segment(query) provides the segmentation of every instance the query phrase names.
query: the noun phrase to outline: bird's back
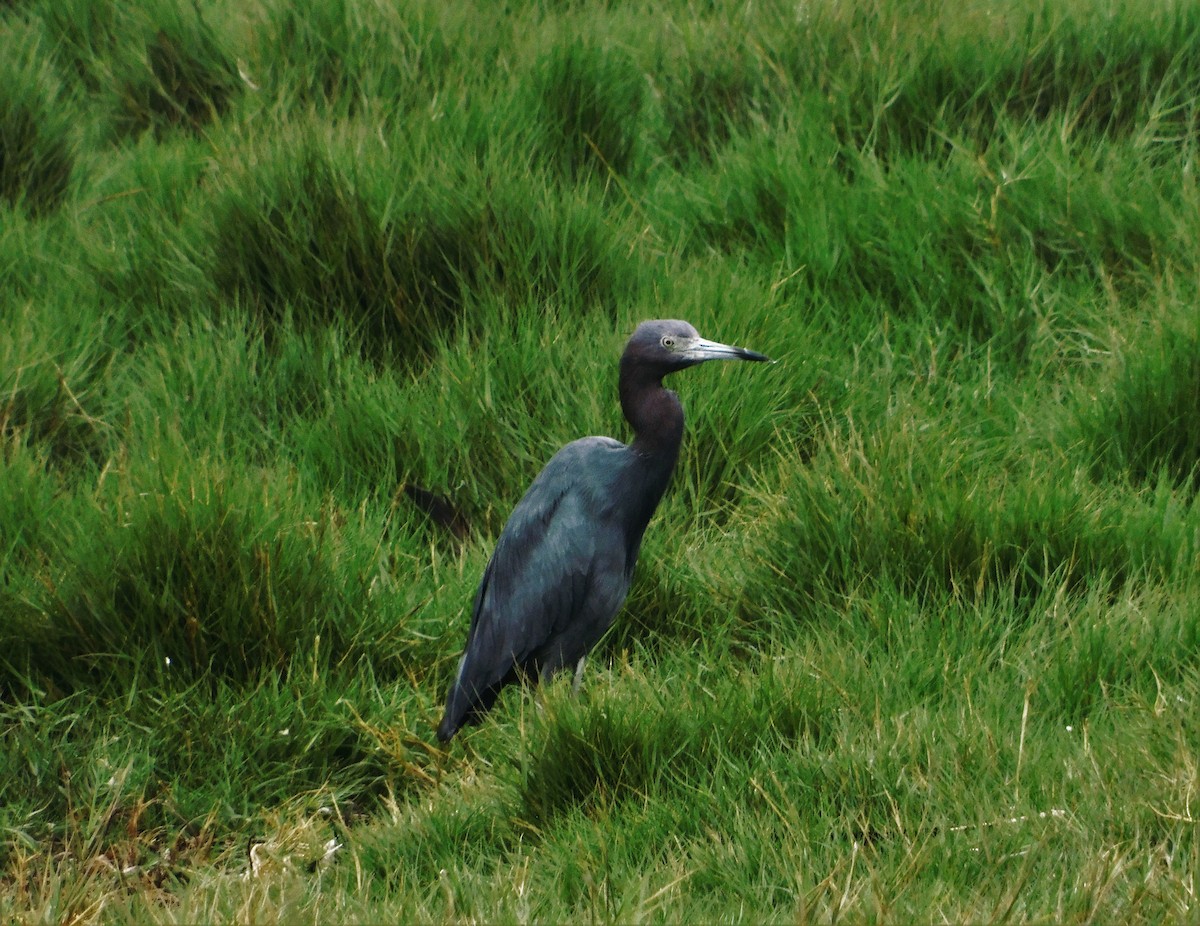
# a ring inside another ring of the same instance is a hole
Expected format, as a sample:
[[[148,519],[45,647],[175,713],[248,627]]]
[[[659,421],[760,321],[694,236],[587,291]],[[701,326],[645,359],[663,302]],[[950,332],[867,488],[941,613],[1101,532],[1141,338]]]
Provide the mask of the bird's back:
[[[550,460],[510,515],[476,594],[468,639],[437,735],[445,742],[463,725],[489,709],[502,687],[524,676],[537,680],[575,663],[587,653],[611,623],[627,593],[642,534],[665,485],[628,448],[611,438],[591,437],[571,442]]]

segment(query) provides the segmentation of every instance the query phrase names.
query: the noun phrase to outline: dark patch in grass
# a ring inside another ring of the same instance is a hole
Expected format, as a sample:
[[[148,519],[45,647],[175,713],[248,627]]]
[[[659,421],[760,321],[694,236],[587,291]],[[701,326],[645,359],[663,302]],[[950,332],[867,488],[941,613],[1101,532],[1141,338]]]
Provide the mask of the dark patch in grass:
[[[659,717],[654,724],[643,724],[641,715],[635,718],[624,713],[610,716],[607,712],[597,711],[588,713],[579,729],[563,724],[556,724],[526,770],[524,788],[526,815],[539,825],[567,809],[581,805],[590,808],[643,796],[662,773],[667,760],[658,758],[658,749],[674,749],[682,737],[677,718]]]
[[[46,454],[47,463],[57,466],[101,465],[109,449],[108,426],[90,413],[61,371],[49,369],[47,364],[25,371],[24,382],[14,382],[7,388],[0,384],[0,441],[19,441]],[[92,402],[92,396],[84,392],[83,401]],[[74,389],[82,389],[77,382]]]
[[[1173,568],[1123,534],[1112,512],[1089,497],[1089,488],[1061,474],[1008,475],[1001,484],[979,484],[971,470],[939,448],[927,447],[906,434],[881,434],[818,454],[809,469],[798,471],[775,508],[747,585],[745,601],[800,621],[827,608],[837,611],[849,597],[884,580],[908,596],[947,595],[971,601],[982,595],[1002,595],[1019,606],[1031,603],[1049,586],[1101,586],[1114,589],[1140,569],[1161,572]]]
[[[333,156],[310,148],[299,154],[277,151],[270,162],[238,176],[217,203],[213,225],[214,279],[226,297],[248,304],[263,316],[267,338],[287,314],[300,328],[339,325],[348,328],[369,354],[418,359],[432,347],[439,335],[457,323],[473,297],[497,294],[512,304],[578,300],[582,307],[612,302],[631,289],[636,272],[599,213],[586,199],[548,203],[508,184],[493,192],[469,183],[454,189],[446,185],[411,187],[386,204],[371,183],[381,179],[368,171],[354,177]],[[391,180],[379,183],[382,190],[393,189]]]
[[[706,163],[738,131],[747,128],[756,117],[763,118],[772,108],[772,83],[764,70],[764,61],[725,35],[690,51],[684,61],[668,63],[658,78],[662,86],[662,107],[665,126],[664,149],[678,167],[694,158]]]
[[[520,788],[526,816],[540,827],[562,812],[578,806],[588,813],[630,800],[646,800],[653,793],[687,784],[696,778],[708,781],[716,764],[722,760],[744,762],[765,742],[776,746],[799,739],[819,741],[827,721],[828,704],[824,693],[788,672],[779,671],[768,663],[739,674],[721,674],[702,695],[688,689],[679,699],[645,704],[633,713],[627,696],[619,701],[614,696],[558,720],[548,728],[544,744],[524,763]]]
[[[46,621],[19,648],[29,650],[40,675],[67,692],[87,683],[101,687],[128,674],[124,661],[130,653],[170,667],[169,677],[248,680],[265,668],[283,669],[295,652],[312,650],[314,635],[320,635],[323,656],[334,660],[343,654],[354,628],[342,622],[343,592],[330,563],[325,526],[314,524],[312,531],[283,528],[276,503],[217,485],[188,488],[187,495],[151,494],[127,500],[118,519],[105,523],[94,517],[89,536],[72,549],[72,565],[56,584]]]
[[[541,123],[540,152],[545,161],[572,181],[592,177],[607,181],[611,172],[620,177],[628,175],[634,166],[641,127],[640,119],[646,87],[645,79],[628,56],[615,48],[601,48],[576,39],[553,49],[538,62],[533,77],[533,93]]]
[[[74,165],[74,157],[69,127],[61,104],[56,100],[40,62],[33,54],[13,55],[15,42],[8,42],[0,56],[0,199],[35,216],[43,216],[58,208],[65,196]]]
[[[317,152],[310,150],[293,159],[281,152],[267,168],[243,174],[217,205],[214,223],[214,278],[227,297],[248,303],[262,313],[269,330],[290,309],[298,326],[344,325],[374,352],[385,348],[403,356],[414,356],[429,347],[438,330],[449,326],[461,311],[464,285],[474,278],[480,219],[469,204],[449,191],[414,190],[386,221],[351,181]]]
[[[331,0],[317,4],[272,3],[262,56],[273,86],[295,103],[316,103],[353,116],[372,103],[383,104],[390,115],[430,98],[453,59],[453,49],[442,28],[419,10],[358,3],[350,0]]]
[[[196,7],[190,12],[164,8],[149,11],[143,28],[149,33],[144,40],[144,57],[131,52],[126,59],[127,70],[118,76],[116,90],[118,104],[115,125],[122,134],[136,134],[151,128],[157,135],[179,128],[195,131],[220,117],[227,109],[242,86],[233,59]]]
[[[1135,348],[1125,360],[1113,384],[1096,395],[1083,396],[1077,401],[1075,427],[1081,432],[1091,454],[1093,471],[1099,478],[1116,479],[1127,478],[1138,484],[1152,482],[1164,473],[1174,483],[1195,492],[1200,484],[1200,327],[1193,319],[1163,325],[1146,343]]]
[[[32,297],[8,313],[7,339],[0,345],[0,459],[19,457],[23,448],[42,465],[48,465],[68,476],[86,478],[82,471],[89,465],[101,466],[114,447],[114,429],[108,420],[106,401],[112,386],[113,363],[116,356],[108,315],[78,310],[71,302],[58,303],[56,296]],[[45,292],[51,281],[31,281],[31,290]]]
[[[176,0],[157,0],[135,5],[114,4],[100,0],[67,0],[37,4],[36,15],[55,44],[55,55],[88,96],[90,108],[111,119],[108,128],[118,137],[151,131],[158,137],[178,129],[197,132],[225,113],[243,88],[235,61],[222,36],[205,19],[198,5]]]
[[[461,510],[447,497],[410,483],[402,486],[401,490],[411,503],[426,515],[431,523],[460,542],[466,540],[471,529],[468,520]]]

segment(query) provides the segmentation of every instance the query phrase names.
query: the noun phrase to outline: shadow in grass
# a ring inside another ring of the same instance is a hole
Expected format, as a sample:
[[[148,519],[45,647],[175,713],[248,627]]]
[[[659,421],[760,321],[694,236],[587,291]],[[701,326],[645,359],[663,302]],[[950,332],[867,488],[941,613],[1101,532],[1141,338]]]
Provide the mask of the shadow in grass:
[[[228,111],[244,87],[225,36],[205,16],[197,5],[160,0],[125,6],[79,0],[47,4],[38,12],[48,33],[54,37],[60,57],[100,106],[95,111],[108,120],[107,128],[117,139],[151,132],[157,140],[178,129],[198,133]]]
[[[608,690],[590,704],[562,704],[542,731],[543,743],[525,758],[518,787],[525,817],[540,828],[575,807],[590,813],[630,800],[645,800],[650,794],[687,788],[696,779],[707,779],[718,762],[745,763],[756,751],[799,740],[820,741],[834,709],[827,693],[789,667],[764,663],[736,674],[720,674],[708,685],[692,688],[680,698],[665,699],[645,682]]]
[[[1188,107],[1177,104],[1194,96],[1200,16],[1190,6],[1165,6],[1151,14],[1131,8],[1110,12],[1104,29],[1058,5],[1036,5],[1030,10],[949,13],[946,8],[849,4],[816,13],[809,29],[797,31],[776,53],[779,64],[799,87],[816,87],[832,105],[831,129],[846,149],[868,152],[882,164],[893,165],[913,156],[936,160],[952,157],[955,136],[984,152],[992,145],[1001,121],[1067,124],[1069,130],[1115,141],[1133,136],[1149,117],[1162,120],[1164,137],[1194,138],[1197,127]],[[896,43],[896,34],[927,37],[919,44]],[[878,42],[893,48],[889,54],[880,54]]]
[[[1093,473],[1099,478],[1120,480],[1126,478],[1139,485],[1152,484],[1162,476],[1193,494],[1200,488],[1200,400],[1200,325],[1193,319],[1169,320],[1125,358],[1113,382],[1098,395],[1088,394],[1077,400],[1073,424],[1091,455]]]
[[[64,199],[75,162],[69,111],[59,99],[51,73],[40,57],[38,45],[21,49],[15,36],[0,43],[0,199],[34,217],[44,216],[56,210]]]
[[[118,512],[85,511],[69,529],[69,568],[38,570],[50,590],[44,613],[17,629],[9,641],[11,657],[35,667],[36,685],[70,693],[81,688],[125,690],[130,658],[150,658],[159,665],[169,660],[174,678],[247,680],[265,669],[285,669],[296,652],[309,652],[318,637],[326,660],[344,657],[358,626],[344,619],[348,591],[356,614],[368,611],[361,586],[346,587],[337,574],[333,520],[315,521],[284,489],[273,494],[268,487],[217,483],[191,485],[180,492],[142,492],[122,500]]]
[[[266,27],[259,33],[261,64],[268,70],[265,80],[282,91],[294,105],[317,105],[340,115],[356,116],[376,104],[391,117],[435,98],[448,69],[455,63],[455,35],[448,36],[433,12],[434,7],[370,5],[344,0],[301,5],[273,0],[265,5]]]
[[[272,328],[288,311],[300,326],[322,327],[340,322],[370,346],[388,345],[400,355],[417,356],[460,314],[464,288],[474,277],[474,256],[479,239],[478,219],[469,204],[449,191],[422,190],[407,197],[400,210],[385,222],[370,200],[357,189],[348,176],[311,148],[295,157],[281,150],[266,166],[243,173],[217,203],[213,223],[214,275],[218,288],[229,298],[250,304],[262,314],[268,339]]]
[[[632,172],[637,154],[640,118],[645,92],[645,79],[625,53],[616,48],[601,48],[578,38],[551,50],[536,63],[531,90],[541,125],[540,154],[547,163],[571,181],[593,177],[606,182],[612,173],[622,178]]]
[[[871,435],[830,434],[828,443],[808,465],[784,465],[768,501],[761,536],[750,558],[744,601],[748,619],[765,610],[790,622],[815,613],[839,613],[844,601],[883,582],[913,597],[945,594],[971,602],[992,594],[1006,597],[1023,612],[1047,590],[1064,583],[1071,590],[1094,586],[1115,593],[1125,581],[1138,575],[1168,575],[1177,567],[1173,558],[1146,541],[1142,528],[1111,507],[1093,485],[1069,473],[1017,468],[987,477],[967,444],[927,442],[919,422],[893,423]]]
[[[237,173],[217,200],[210,228],[214,281],[225,298],[248,305],[261,317],[268,342],[283,319],[310,330],[339,324],[372,357],[395,357],[413,361],[427,357],[442,335],[464,321],[476,302],[495,296],[515,306],[551,300],[586,309],[615,302],[634,288],[638,270],[597,206],[582,196],[561,196],[536,178],[493,183],[476,172],[456,183],[448,180],[397,187],[394,166],[302,141],[299,153],[280,146]]]

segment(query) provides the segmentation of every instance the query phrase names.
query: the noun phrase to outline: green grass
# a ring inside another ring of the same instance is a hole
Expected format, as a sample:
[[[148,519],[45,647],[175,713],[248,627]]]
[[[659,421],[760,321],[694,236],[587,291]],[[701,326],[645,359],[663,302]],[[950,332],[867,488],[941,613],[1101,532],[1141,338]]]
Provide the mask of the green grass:
[[[0,9],[0,917],[23,922],[368,921],[1192,921],[1197,917],[1200,657],[1200,218],[1200,11],[1186,2],[1030,0],[1014,4],[594,2],[467,4],[29,1]],[[616,402],[616,356],[638,320],[670,316],[778,359],[771,367],[705,367],[678,377],[689,430],[673,485],[648,532],[627,606],[591,661],[583,690],[507,691],[489,718],[440,751],[432,737],[478,578],[511,506],[557,447],[586,433],[628,436]],[[456,516],[429,514],[428,492]]]

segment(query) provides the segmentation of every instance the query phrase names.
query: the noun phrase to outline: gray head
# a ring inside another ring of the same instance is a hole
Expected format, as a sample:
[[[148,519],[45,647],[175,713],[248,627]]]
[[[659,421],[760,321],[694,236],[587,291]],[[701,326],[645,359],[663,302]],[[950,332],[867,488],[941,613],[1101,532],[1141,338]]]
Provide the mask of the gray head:
[[[765,361],[769,359],[763,354],[742,348],[703,339],[690,323],[679,320],[654,320],[641,323],[627,342],[621,361],[622,368],[634,365],[650,370],[659,375],[664,375],[710,360],[730,360]]]

